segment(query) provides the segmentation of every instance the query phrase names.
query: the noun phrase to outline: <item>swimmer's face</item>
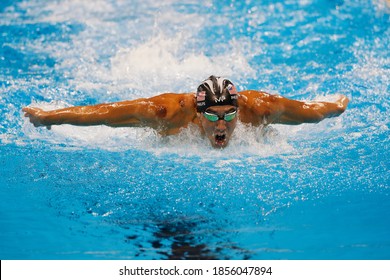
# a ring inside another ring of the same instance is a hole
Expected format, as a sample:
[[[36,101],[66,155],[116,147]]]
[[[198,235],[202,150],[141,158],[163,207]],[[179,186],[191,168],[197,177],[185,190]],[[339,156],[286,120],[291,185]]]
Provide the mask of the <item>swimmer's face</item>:
[[[200,114],[201,124],[207,137],[210,141],[212,146],[215,148],[225,148],[228,144],[231,136],[236,126],[237,120],[237,108],[233,106],[229,105],[225,105],[221,106],[212,106],[207,108],[205,112]]]

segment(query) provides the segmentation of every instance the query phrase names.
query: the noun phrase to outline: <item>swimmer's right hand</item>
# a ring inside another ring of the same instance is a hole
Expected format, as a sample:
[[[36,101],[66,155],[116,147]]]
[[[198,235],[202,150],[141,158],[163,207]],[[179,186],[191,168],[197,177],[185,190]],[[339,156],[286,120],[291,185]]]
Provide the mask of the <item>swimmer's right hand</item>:
[[[45,119],[48,114],[43,110],[39,108],[31,107],[25,107],[21,110],[26,113],[24,115],[24,116],[29,118],[30,122],[36,127],[42,126],[46,126],[46,128],[50,130],[51,129],[51,125],[48,125],[46,121],[45,123]]]

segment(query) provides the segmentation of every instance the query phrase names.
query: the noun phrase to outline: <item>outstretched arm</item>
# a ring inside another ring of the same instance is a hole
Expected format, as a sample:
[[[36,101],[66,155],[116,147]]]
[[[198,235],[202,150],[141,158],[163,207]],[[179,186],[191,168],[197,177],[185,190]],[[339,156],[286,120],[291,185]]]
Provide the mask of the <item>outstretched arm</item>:
[[[134,127],[147,126],[156,129],[162,133],[169,134],[174,130],[185,126],[195,117],[196,113],[194,105],[194,98],[192,94],[163,94],[154,97],[111,103],[86,106],[79,106],[47,111],[38,108],[28,107],[23,108],[25,114],[36,127],[41,126],[45,126],[49,128],[54,125],[68,124],[82,126],[101,125],[105,125],[113,127]]]
[[[317,101],[305,102],[293,100],[285,98],[280,98],[279,102],[281,113],[275,120],[276,123],[289,124],[316,123],[324,119],[338,116],[344,112],[350,100],[345,96],[340,96],[338,100],[334,102],[327,102]]]
[[[305,123],[315,123],[327,118],[338,116],[344,112],[347,106],[349,101],[347,97],[342,95],[340,97],[336,102],[326,102],[316,101],[306,102],[289,99],[278,95],[274,95],[259,91],[245,91],[240,93],[239,103],[241,120],[245,123],[249,123],[256,126],[263,124],[277,123],[284,124],[289,124],[293,125]]]

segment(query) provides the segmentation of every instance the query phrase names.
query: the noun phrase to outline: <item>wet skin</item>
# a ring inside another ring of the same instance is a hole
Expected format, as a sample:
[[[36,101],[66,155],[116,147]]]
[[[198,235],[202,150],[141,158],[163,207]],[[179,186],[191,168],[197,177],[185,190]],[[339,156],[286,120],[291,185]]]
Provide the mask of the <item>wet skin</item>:
[[[237,122],[237,116],[230,122],[224,120],[223,117],[225,114],[230,113],[237,110],[235,106],[225,105],[223,106],[212,106],[207,108],[206,112],[219,115],[220,119],[214,122],[210,121],[205,118],[203,114],[200,114],[200,122],[206,136],[209,140],[211,144],[215,148],[225,148],[228,144],[232,134],[236,126]]]
[[[178,94],[172,93],[167,93],[151,97],[117,102],[83,106],[77,106],[47,111],[33,107],[24,107],[23,111],[35,127],[46,126],[49,130],[52,125],[72,124],[80,126],[103,125],[114,127],[150,127],[156,130],[162,136],[174,135],[192,123],[198,126],[207,137],[213,147],[218,148],[226,147],[235,128],[238,119],[244,124],[256,127],[275,123],[280,124],[298,125],[304,123],[317,123],[324,119],[338,116],[344,112],[350,100],[342,94],[335,102],[313,101],[299,101],[290,99],[277,95],[272,95],[261,91],[247,90],[239,93],[238,104],[238,115],[229,122],[224,119],[224,115],[233,112],[236,107],[229,105],[207,107],[207,113],[219,115],[219,119],[213,122],[209,120],[201,113],[197,113],[196,98],[193,93]]]

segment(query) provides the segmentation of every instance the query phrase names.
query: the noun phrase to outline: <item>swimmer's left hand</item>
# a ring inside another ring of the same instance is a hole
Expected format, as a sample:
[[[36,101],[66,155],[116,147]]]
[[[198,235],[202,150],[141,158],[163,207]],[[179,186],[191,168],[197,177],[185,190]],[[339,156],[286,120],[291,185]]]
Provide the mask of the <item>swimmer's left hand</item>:
[[[344,95],[340,95],[340,96],[336,102],[337,105],[339,109],[340,113],[343,113],[346,109],[349,102],[349,101],[348,97]]]

